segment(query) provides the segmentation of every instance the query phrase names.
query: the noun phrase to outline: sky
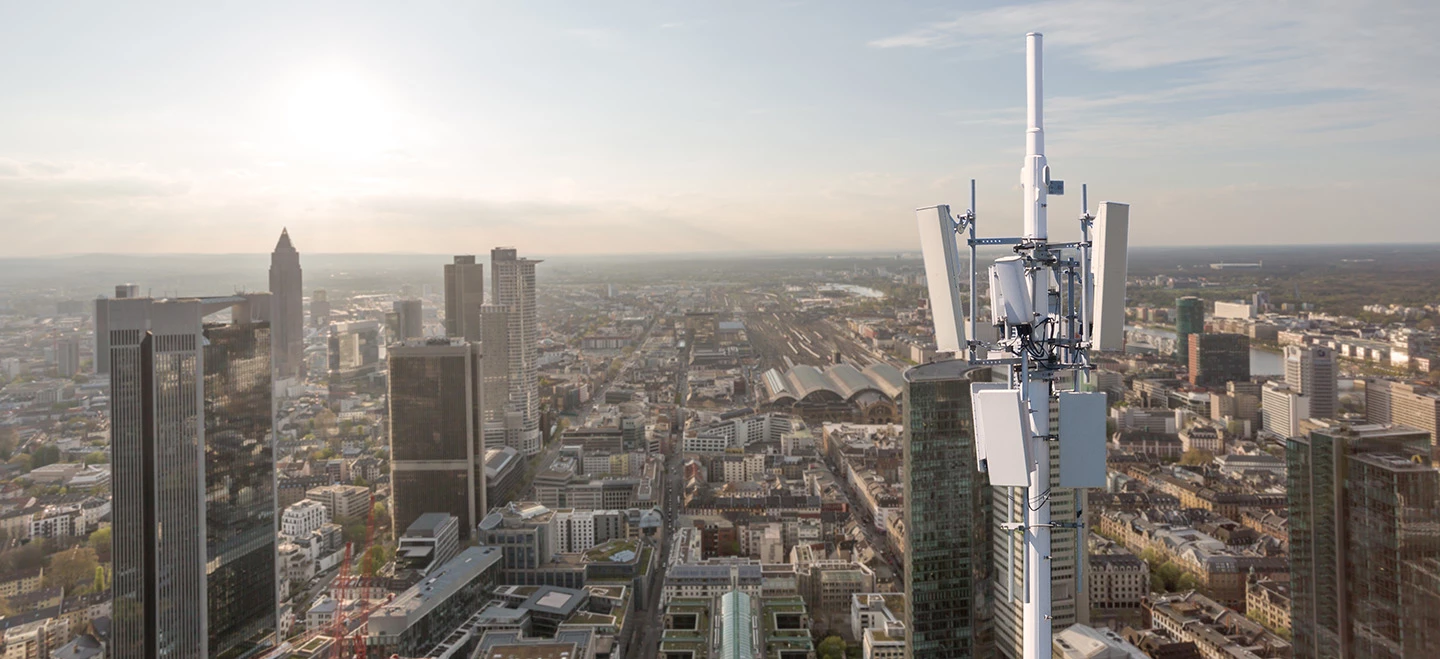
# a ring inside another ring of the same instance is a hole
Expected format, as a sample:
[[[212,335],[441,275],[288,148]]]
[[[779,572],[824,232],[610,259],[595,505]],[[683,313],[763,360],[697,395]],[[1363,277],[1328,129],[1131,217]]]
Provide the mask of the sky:
[[[577,2],[0,3],[0,257],[98,253],[252,253],[270,251],[283,226],[303,252],[471,253],[502,244],[541,254],[773,251],[778,252],[916,250],[914,208],[941,203],[967,208],[969,178],[977,179],[980,233],[1015,236],[1020,226],[1019,170],[1024,144],[1024,34],[1045,32],[1047,152],[1053,176],[1066,181],[1068,195],[1050,199],[1052,236],[1067,239],[1080,212],[1079,183],[1089,183],[1092,199],[1130,202],[1132,245],[1440,242],[1432,193],[1440,152],[1440,4],[1428,0],[1131,2],[1127,0],[1049,0],[1038,2]]]

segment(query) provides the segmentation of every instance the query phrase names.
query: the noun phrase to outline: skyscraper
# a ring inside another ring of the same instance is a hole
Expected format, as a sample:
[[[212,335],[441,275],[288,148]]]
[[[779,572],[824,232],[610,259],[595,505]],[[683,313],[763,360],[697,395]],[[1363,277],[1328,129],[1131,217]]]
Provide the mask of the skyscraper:
[[[316,289],[313,293],[310,308],[311,320],[311,324],[316,327],[324,327],[328,324],[331,311],[331,307],[328,297],[328,292],[324,289]]]
[[[534,455],[541,450],[541,434],[539,429],[538,338],[535,281],[535,266],[542,261],[519,258],[515,249],[500,247],[491,250],[492,279],[492,299],[494,304],[507,308],[509,325],[509,390],[508,413],[518,415],[518,424],[507,424],[507,443],[526,455]]]
[[[904,463],[904,517],[908,546],[905,564],[906,624],[910,637],[905,656],[917,659],[960,657],[982,659],[994,656],[991,545],[990,536],[991,494],[986,475],[978,472],[971,406],[971,382],[990,380],[990,369],[954,359],[910,368],[905,374]]]
[[[109,376],[109,362],[110,356],[108,322],[108,300],[102,297],[97,299],[94,318],[95,330],[95,354],[94,363],[96,375]],[[139,297],[139,286],[134,284],[123,284],[115,286],[115,299],[122,299]]]
[[[80,348],[79,341],[75,339],[61,339],[55,343],[54,348],[56,364],[57,376],[62,377],[71,377],[78,373],[80,368]]]
[[[269,287],[275,306],[273,329],[275,345],[275,366],[278,377],[285,378],[304,375],[304,321],[302,275],[298,252],[292,244],[287,230],[283,229],[272,254],[269,275]]]
[[[1203,299],[1193,296],[1185,296],[1176,299],[1176,334],[1177,344],[1175,358],[1182,363],[1188,361],[1189,335],[1204,332],[1204,322],[1205,308]]]
[[[997,656],[1018,659],[1023,656],[1023,637],[1025,568],[1023,535],[1003,529],[1003,523],[1023,521],[1027,502],[1025,490],[1021,488],[992,487],[990,557],[994,566],[994,632]],[[1085,560],[1085,546],[1078,531],[1068,528],[1054,528],[1051,534],[1051,626],[1056,632],[1076,623],[1089,623],[1089,598],[1079,589],[1080,561]],[[1050,449],[1050,479],[1048,491],[1052,520],[1059,522],[1077,519],[1076,512],[1083,509],[1084,491],[1060,486],[1060,455],[1058,442],[1048,442]],[[1050,433],[1058,434],[1058,408],[1051,406]]]
[[[394,323],[391,329],[391,342],[403,342],[410,339],[424,338],[422,301],[418,299],[396,300],[392,305],[393,311]]]
[[[277,625],[276,533],[272,403],[271,296],[263,293],[225,297],[158,300],[135,298],[104,301],[110,328],[114,591],[112,654],[115,658],[247,656]],[[206,322],[207,317],[226,308],[232,312],[229,324]]]
[[[1321,346],[1292,346],[1284,348],[1285,370],[1285,381],[1292,389],[1309,398],[1309,415],[1315,418],[1336,418],[1338,410],[1337,389],[1337,366],[1333,349]]]
[[[484,304],[484,265],[476,263],[475,255],[456,255],[452,264],[446,264],[444,268],[445,302],[445,321],[446,335],[450,337],[461,338],[471,342],[481,341],[481,330],[479,324],[480,307]]]
[[[506,447],[507,425],[513,425],[518,429],[520,422],[519,415],[507,416],[509,398],[510,354],[510,315],[508,307],[496,305],[484,305],[480,313],[482,332],[482,345],[485,356],[482,364],[483,386],[483,436],[486,449]]]
[[[1412,454],[1428,451],[1429,434],[1408,429],[1336,424],[1286,440],[1290,540],[1293,650],[1295,659],[1367,657],[1414,658],[1440,656],[1440,580],[1434,577],[1440,564],[1440,469],[1410,460]]]
[[[393,503],[393,528],[406,528],[424,513],[437,512],[451,514],[460,520],[463,538],[469,538],[486,512],[483,445],[481,436],[482,362],[480,346],[457,339],[433,339],[392,346],[389,350],[389,409]]]
[[[1272,381],[1266,383],[1261,389],[1261,405],[1260,412],[1263,429],[1276,437],[1285,438],[1300,435],[1300,422],[1311,417],[1309,397],[1300,394],[1285,383]]]
[[[1217,388],[1224,387],[1227,382],[1248,382],[1250,378],[1249,337],[1243,334],[1213,333],[1191,333],[1189,337],[1188,357],[1190,382],[1198,386]]]

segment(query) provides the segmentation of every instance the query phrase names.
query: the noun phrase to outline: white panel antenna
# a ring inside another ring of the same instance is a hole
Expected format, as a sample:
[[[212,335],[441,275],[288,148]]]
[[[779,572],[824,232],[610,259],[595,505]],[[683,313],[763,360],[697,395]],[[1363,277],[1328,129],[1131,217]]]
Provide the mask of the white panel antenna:
[[[1106,394],[1102,392],[1058,392],[1060,460],[1060,486],[1074,488],[1104,487],[1106,478]]]
[[[959,353],[966,342],[964,309],[961,303],[959,285],[961,269],[961,262],[955,234],[955,226],[948,204],[916,209],[932,318],[938,352]]]
[[[1102,202],[1094,224],[1092,272],[1094,277],[1092,348],[1104,351],[1123,351],[1126,283],[1128,264],[1128,226],[1129,204],[1115,202]]]
[[[997,287],[1000,298],[998,306],[1003,310],[1002,320],[1009,325],[1029,325],[1034,321],[1033,310],[1031,303],[1031,292],[1025,276],[1025,263],[1018,255],[995,260],[993,268],[994,276],[993,283]],[[998,301],[992,299],[992,305]]]
[[[984,444],[979,439],[978,430],[980,426],[978,409],[979,403],[974,395],[981,391],[1000,390],[1009,389],[1008,383],[1000,382],[972,382],[971,387],[971,403],[972,417],[976,431],[975,447],[976,451],[977,467],[983,472],[986,468],[986,457]]]
[[[983,446],[991,486],[1027,486],[1031,469],[1030,430],[1020,390],[1014,389],[987,389],[975,390],[972,385],[977,446]]]

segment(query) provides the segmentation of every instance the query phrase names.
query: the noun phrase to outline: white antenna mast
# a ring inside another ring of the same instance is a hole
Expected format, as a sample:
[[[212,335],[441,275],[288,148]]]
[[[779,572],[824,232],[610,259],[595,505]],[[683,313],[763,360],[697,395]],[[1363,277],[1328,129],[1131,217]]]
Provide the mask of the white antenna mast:
[[[1047,196],[1064,194],[1063,181],[1052,180],[1044,152],[1042,34],[1027,34],[1027,112],[1026,153],[1021,172],[1024,203],[1022,237],[976,238],[975,183],[971,182],[971,207],[962,217],[952,218],[947,204],[917,209],[932,309],[946,312],[932,314],[939,349],[975,364],[1008,369],[1007,383],[974,383],[972,390],[977,461],[994,487],[1022,488],[1024,506],[1017,521],[1007,509],[1004,532],[1023,534],[1024,588],[1009,588],[1014,558],[1007,550],[1006,598],[1023,597],[1023,656],[1027,659],[1046,659],[1052,655],[1052,530],[1076,533],[1076,552],[1085,552],[1080,511],[1074,521],[1051,522],[1051,442],[1060,446],[1058,486],[1068,488],[1102,487],[1105,475],[1105,394],[1080,390],[1089,380],[1090,350],[1122,350],[1128,214],[1128,204],[1103,201],[1098,219],[1088,213],[1088,194],[1082,202],[1080,242],[1048,243]],[[976,255],[978,245],[1011,246],[1014,253],[990,266],[992,318],[997,341],[979,340],[976,324]],[[967,232],[970,251],[968,337],[958,291],[960,279],[955,233]],[[1071,391],[1058,391],[1056,379],[1065,370],[1071,375]],[[1058,409],[1059,433],[1051,433],[1052,409]],[[1083,572],[1077,571],[1077,592],[1084,592]]]

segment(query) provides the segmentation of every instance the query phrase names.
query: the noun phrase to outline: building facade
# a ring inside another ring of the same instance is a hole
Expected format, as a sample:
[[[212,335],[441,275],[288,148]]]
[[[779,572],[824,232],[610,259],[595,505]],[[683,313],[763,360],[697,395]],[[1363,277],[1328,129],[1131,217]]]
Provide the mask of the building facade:
[[[1248,382],[1250,378],[1249,347],[1249,337],[1242,334],[1194,333],[1188,336],[1189,378],[1191,383],[1201,387],[1222,388],[1230,381]]]
[[[262,293],[241,296],[166,300],[134,298],[107,301],[112,397],[111,403],[114,545],[112,656],[121,659],[163,656],[214,656],[224,653],[242,654],[277,627],[276,527],[272,404],[271,295]],[[229,324],[206,322],[206,316],[229,309],[232,318]]]
[[[393,528],[406,528],[424,513],[437,512],[451,514],[461,521],[461,539],[469,539],[485,511],[484,452],[480,431],[481,387],[481,358],[479,346],[459,340],[438,339],[390,347],[389,406]]]
[[[476,257],[472,255],[456,255],[452,264],[444,265],[445,306],[445,323],[446,336],[476,342],[481,340],[479,317],[480,308],[484,303],[484,265],[476,262]]]
[[[980,659],[994,656],[992,585],[990,550],[990,490],[986,476],[978,472],[970,395],[971,382],[990,380],[990,369],[955,360],[917,366],[905,372],[904,410],[904,478],[905,488],[904,519],[909,551],[905,565],[905,625],[911,635],[905,656],[914,658],[969,657]]]
[[[1193,296],[1185,296],[1176,299],[1176,315],[1175,319],[1176,343],[1176,359],[1184,364],[1188,359],[1189,335],[1204,333],[1205,304],[1203,299]]]
[[[1284,348],[1285,383],[1298,393],[1309,398],[1309,416],[1316,418],[1335,418],[1338,411],[1337,384],[1338,371],[1335,353],[1331,348],[1317,345],[1301,346],[1292,345]]]
[[[275,368],[279,377],[294,377],[304,374],[304,321],[302,272],[298,252],[292,244],[287,230],[283,230],[272,253],[269,274],[269,286],[274,306],[274,318],[272,323]]]
[[[1440,580],[1425,578],[1440,562],[1440,470],[1409,459],[1421,434],[1371,433],[1341,424],[1287,440],[1287,487],[1290,511],[1291,621],[1295,659],[1366,657],[1408,658],[1440,656],[1440,585]]]
[[[492,281],[492,302],[507,309],[509,331],[508,378],[509,395],[507,412],[518,416],[512,421],[507,420],[506,443],[527,456],[537,454],[541,448],[541,435],[539,426],[538,343],[538,320],[536,307],[535,266],[542,261],[518,257],[515,248],[493,248],[491,253]]]

